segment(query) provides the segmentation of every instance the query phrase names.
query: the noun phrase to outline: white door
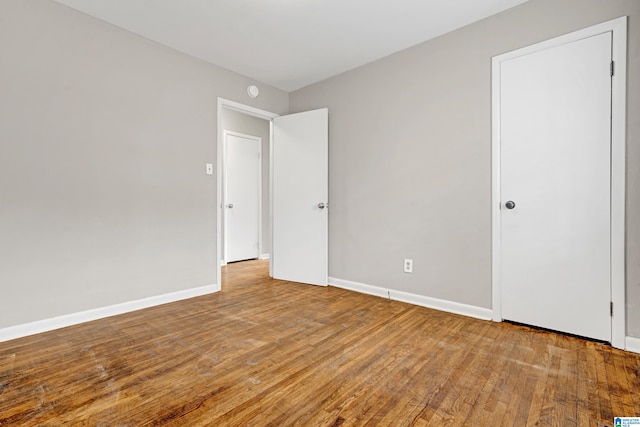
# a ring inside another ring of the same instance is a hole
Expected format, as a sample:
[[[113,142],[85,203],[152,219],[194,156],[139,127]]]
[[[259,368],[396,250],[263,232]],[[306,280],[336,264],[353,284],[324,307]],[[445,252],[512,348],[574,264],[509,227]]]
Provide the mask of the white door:
[[[272,165],[272,235],[271,276],[278,279],[318,285],[327,285],[328,277],[328,109],[320,109],[301,113],[278,117],[273,120]]]
[[[606,341],[611,340],[610,295],[610,221],[611,43],[611,33],[608,32],[501,62],[500,77],[500,144],[501,250],[502,318]]]
[[[260,193],[260,164],[261,138],[229,132],[225,132],[225,160],[224,223],[225,261],[230,262],[258,258],[259,252]]]

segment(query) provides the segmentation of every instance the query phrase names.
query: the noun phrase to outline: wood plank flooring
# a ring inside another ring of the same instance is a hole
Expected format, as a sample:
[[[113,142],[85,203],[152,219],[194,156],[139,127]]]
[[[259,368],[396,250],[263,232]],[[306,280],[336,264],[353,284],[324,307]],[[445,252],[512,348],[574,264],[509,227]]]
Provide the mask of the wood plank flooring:
[[[613,416],[640,416],[640,355],[575,338],[504,323],[482,321],[330,287],[325,288],[268,279],[266,261],[252,261],[225,266],[222,292],[45,333],[0,344],[0,425],[41,426],[73,425],[116,426],[183,425],[194,426],[465,426],[612,426]]]

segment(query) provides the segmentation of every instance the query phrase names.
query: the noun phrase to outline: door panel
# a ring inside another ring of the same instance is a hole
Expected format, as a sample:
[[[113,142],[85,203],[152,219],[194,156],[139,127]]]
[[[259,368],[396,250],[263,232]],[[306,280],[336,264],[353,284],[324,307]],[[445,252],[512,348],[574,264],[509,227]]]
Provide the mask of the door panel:
[[[611,337],[610,299],[610,154],[611,80],[609,66],[611,59],[611,32],[501,62],[501,135],[501,248],[502,318],[588,337],[609,341]],[[506,209],[506,201],[514,201],[514,209]]]
[[[273,122],[272,171],[272,205],[273,213],[271,273],[274,278],[317,285],[327,285],[328,279],[328,208],[320,208],[319,204],[328,204],[328,109],[321,109],[275,118]]]
[[[229,262],[257,258],[259,254],[259,193],[260,189],[259,166],[260,138],[251,138],[225,133],[225,202],[224,206],[225,224],[225,260]]]

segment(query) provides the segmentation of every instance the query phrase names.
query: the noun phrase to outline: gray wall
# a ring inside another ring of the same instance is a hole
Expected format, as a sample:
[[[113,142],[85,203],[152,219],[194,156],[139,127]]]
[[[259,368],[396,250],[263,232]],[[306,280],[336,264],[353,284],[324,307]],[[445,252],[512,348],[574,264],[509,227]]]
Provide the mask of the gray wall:
[[[227,108],[222,108],[222,129],[260,137],[262,138],[262,244],[261,255],[271,253],[271,237],[269,219],[269,156],[270,134],[270,123],[269,121],[238,112]]]
[[[237,74],[207,64],[47,0],[1,0],[0,5],[0,286],[1,297],[0,328],[147,297],[216,283],[216,177],[204,175],[205,162],[216,163],[217,113],[217,96],[278,113],[288,112],[288,94],[257,82],[262,94],[254,101],[245,94],[247,85],[257,83]]]
[[[328,106],[330,113],[330,276],[487,308],[491,307],[491,173],[490,118],[491,94],[490,77],[492,56],[625,15],[629,15],[627,158],[627,335],[640,337],[640,2],[636,0],[532,0],[520,6],[378,61],[292,93],[290,98],[291,112]],[[414,258],[414,275],[402,274],[402,258]]]

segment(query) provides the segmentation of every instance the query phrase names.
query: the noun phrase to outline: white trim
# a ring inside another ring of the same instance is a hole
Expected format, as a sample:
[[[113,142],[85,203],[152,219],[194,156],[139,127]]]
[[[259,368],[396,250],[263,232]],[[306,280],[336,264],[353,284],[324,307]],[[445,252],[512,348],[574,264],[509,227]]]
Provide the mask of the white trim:
[[[259,259],[263,260],[267,260],[270,259],[270,253],[264,253],[260,255]]]
[[[232,110],[255,117],[267,120],[270,120],[281,115],[274,113],[254,107],[219,97],[218,100],[218,106],[226,108]]]
[[[492,304],[494,321],[502,321],[501,302],[501,285],[499,273],[501,269],[500,220],[500,62],[607,32],[612,32],[612,55],[615,62],[615,74],[612,80],[612,121],[611,156],[611,299],[614,304],[614,315],[612,319],[611,345],[620,349],[625,347],[626,323],[625,276],[625,157],[626,119],[627,17],[625,16],[530,46],[500,55],[492,57],[492,246]]]
[[[352,281],[330,277],[328,281],[330,286],[336,287],[361,293],[387,298],[389,298],[389,289],[370,285]]]
[[[492,57],[492,80],[491,84],[492,90],[492,139],[491,143],[492,155],[492,197],[491,204],[492,224],[491,228],[492,232],[492,298],[493,320],[497,322],[502,322],[501,301],[501,296],[502,292],[500,270],[501,272],[501,237],[500,202],[501,198],[500,191],[501,168],[500,137],[501,122],[500,109],[501,88],[500,65],[497,57]]]
[[[611,279],[612,283],[611,296],[614,307],[614,313],[612,319],[612,345],[620,349],[625,345],[626,327],[626,291],[625,264],[626,260],[625,243],[625,215],[626,123],[627,59],[627,17],[623,17],[610,22],[613,31],[612,50],[612,57],[615,64],[615,71],[612,81],[612,132],[611,139],[612,143],[611,152]]]
[[[434,298],[424,296],[410,293],[346,280],[329,277],[329,285],[340,288],[366,294],[372,295],[425,307],[442,311],[485,320],[492,320],[492,312],[490,309]]]
[[[199,287],[145,298],[104,307],[102,307],[33,322],[0,329],[0,342],[7,341],[74,325],[130,312],[155,306],[209,294],[219,291],[220,285],[208,285]]]
[[[270,120],[269,155],[269,211],[268,215],[269,233],[269,240],[271,247],[270,249],[273,250],[273,198],[273,178],[274,152],[273,148],[274,132],[274,121]],[[272,259],[269,263],[269,277],[273,277],[273,262]]]
[[[226,146],[227,136],[233,136],[251,140],[257,143],[258,153],[258,234],[258,241],[257,254],[259,255],[263,249],[262,229],[263,211],[263,203],[262,190],[263,186],[262,171],[262,137],[224,129],[223,132],[223,138],[224,142],[223,149],[223,163],[222,167],[223,183],[223,198],[222,205],[226,207],[227,201],[227,185],[226,172],[227,174]],[[224,234],[223,242],[224,252],[222,256],[225,260],[228,259],[227,255],[228,247],[227,234],[227,221],[225,209],[221,209],[222,215]]]
[[[640,338],[638,338],[627,336],[626,338],[626,342],[625,349],[628,351],[638,353],[640,354]]]
[[[222,172],[223,150],[224,141],[222,125],[222,109],[225,108],[270,121],[280,115],[263,110],[218,97],[217,108],[217,125],[216,158],[217,159],[216,188],[216,244],[217,258],[222,259],[221,251],[222,249],[221,245],[222,213]],[[219,262],[216,268],[217,283],[222,284],[221,266]],[[271,137],[269,143],[269,150],[271,153]]]

